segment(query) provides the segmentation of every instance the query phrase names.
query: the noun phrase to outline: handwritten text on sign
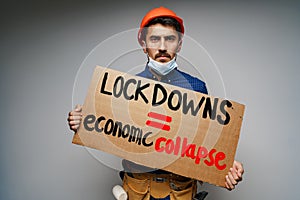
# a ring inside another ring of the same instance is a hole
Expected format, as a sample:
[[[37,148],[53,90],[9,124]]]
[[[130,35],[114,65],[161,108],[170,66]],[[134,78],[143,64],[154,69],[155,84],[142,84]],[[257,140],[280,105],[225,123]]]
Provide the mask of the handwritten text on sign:
[[[81,127],[73,139],[74,143],[98,149],[149,167],[164,169],[179,174],[211,183],[217,185],[224,186],[224,179],[233,161],[238,141],[244,106],[235,102],[210,96],[167,84],[135,76],[128,75],[121,72],[97,66],[83,108],[84,116]]]

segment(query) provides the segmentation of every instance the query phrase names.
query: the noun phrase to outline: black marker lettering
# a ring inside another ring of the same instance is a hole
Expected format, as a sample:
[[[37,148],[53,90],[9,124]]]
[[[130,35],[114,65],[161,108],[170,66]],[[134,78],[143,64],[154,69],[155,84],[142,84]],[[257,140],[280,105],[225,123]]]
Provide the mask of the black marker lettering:
[[[213,120],[216,118],[216,111],[218,100],[216,97],[214,100],[214,104],[213,109],[211,103],[211,98],[207,97],[206,100],[205,106],[203,112],[203,116],[201,117],[206,118],[207,118],[207,113],[209,114],[209,118]]]
[[[173,90],[170,94],[168,100],[168,106],[171,110],[175,111],[179,109],[181,105],[182,99],[182,93],[181,95],[180,91],[176,90]],[[179,97],[177,97],[177,102],[176,106],[173,106],[172,102],[173,100],[173,98],[175,94]]]
[[[89,127],[88,124],[94,123],[96,119],[97,118],[93,115],[89,115],[85,117],[83,124],[84,124],[84,128],[89,131],[93,131],[94,129],[94,127]]]
[[[227,125],[230,121],[230,117],[229,113],[225,110],[225,106],[229,107],[228,108],[232,107],[232,103],[231,102],[227,100],[223,100],[220,105],[220,108],[221,112],[225,115],[225,119],[224,121],[220,115],[217,116],[217,118],[218,122],[223,125]]]
[[[167,97],[167,92],[163,86],[159,84],[155,84],[154,87],[153,97],[152,102],[152,106],[157,106],[162,104],[166,101]],[[163,96],[162,99],[159,100],[161,101],[157,101],[158,94],[158,90],[160,90]]]
[[[101,132],[103,131],[103,128],[99,128],[99,125],[102,120],[105,120],[105,117],[101,116],[102,117],[99,117],[95,123],[95,130],[100,133]]]
[[[187,93],[184,93],[183,98],[183,113],[186,114],[187,114],[190,109],[192,115],[195,116],[196,116],[199,111],[199,110],[201,107],[205,99],[204,95],[200,100],[199,103],[198,102],[196,109],[194,106],[194,102],[195,101],[191,100],[187,103]]]
[[[124,86],[124,95],[125,99],[130,100],[134,98],[134,95],[129,96],[128,93],[128,87],[130,83],[135,84],[136,84],[136,80],[134,79],[130,79],[127,81],[126,82]]]
[[[105,87],[107,79],[108,73],[107,71],[104,75],[102,82],[100,93],[102,93],[108,95],[112,95],[112,93],[107,91],[105,91]]]
[[[149,143],[146,142],[148,135],[149,137],[152,133],[153,132],[148,132],[146,133],[145,133],[142,140],[142,144],[147,147],[152,146],[153,145],[153,141],[152,141]]]
[[[115,81],[113,89],[113,93],[115,97],[119,98],[122,94],[123,89],[124,85],[124,78],[121,76],[119,76]],[[117,86],[120,81],[119,88],[120,88],[118,92],[117,91]]]
[[[108,135],[110,135],[112,132],[114,127],[114,123],[112,119],[108,119],[104,127],[104,133]]]
[[[139,80],[137,86],[136,92],[135,95],[135,99],[133,100],[138,100],[138,96],[140,95],[143,99],[146,104],[148,104],[148,100],[145,96],[142,91],[143,90],[150,86],[150,83],[144,84],[146,85],[141,86],[141,80]]]

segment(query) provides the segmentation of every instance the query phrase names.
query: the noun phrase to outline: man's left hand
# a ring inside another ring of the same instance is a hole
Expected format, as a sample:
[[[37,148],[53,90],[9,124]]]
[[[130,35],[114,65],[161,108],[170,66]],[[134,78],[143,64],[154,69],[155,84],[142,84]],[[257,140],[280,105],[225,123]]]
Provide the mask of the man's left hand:
[[[234,161],[232,168],[230,168],[230,170],[226,176],[226,180],[225,184],[227,189],[229,190],[233,190],[238,183],[238,182],[242,181],[242,176],[244,172],[244,169],[242,163],[238,162],[239,161]]]

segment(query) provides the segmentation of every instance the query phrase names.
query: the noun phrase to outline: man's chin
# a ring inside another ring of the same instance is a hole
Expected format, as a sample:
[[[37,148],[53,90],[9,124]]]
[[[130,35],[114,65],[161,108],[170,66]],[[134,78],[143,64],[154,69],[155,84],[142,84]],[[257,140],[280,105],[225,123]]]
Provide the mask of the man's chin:
[[[155,60],[162,63],[163,63],[171,61],[170,60],[170,58],[166,57],[160,57]]]

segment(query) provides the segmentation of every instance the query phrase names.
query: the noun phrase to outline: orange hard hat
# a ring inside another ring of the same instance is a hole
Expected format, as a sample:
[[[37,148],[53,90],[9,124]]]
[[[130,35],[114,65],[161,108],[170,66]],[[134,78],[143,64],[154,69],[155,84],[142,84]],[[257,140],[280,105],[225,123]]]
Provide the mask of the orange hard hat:
[[[141,45],[142,45],[142,41],[141,34],[142,30],[149,22],[155,18],[160,17],[167,17],[174,18],[180,25],[181,29],[181,33],[184,34],[184,28],[183,21],[176,13],[171,10],[164,7],[158,7],[160,8],[155,8],[151,10],[146,14],[142,20],[138,34],[138,40]]]

